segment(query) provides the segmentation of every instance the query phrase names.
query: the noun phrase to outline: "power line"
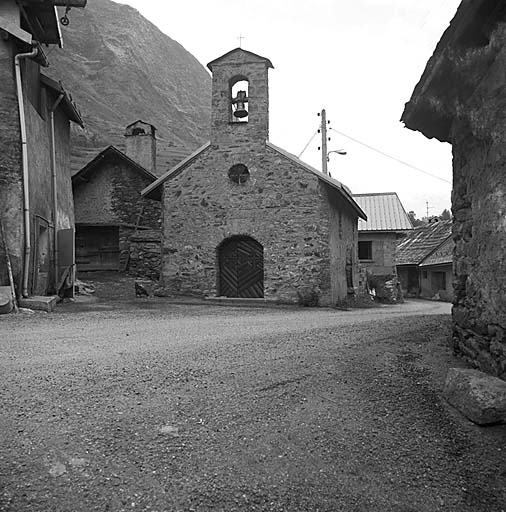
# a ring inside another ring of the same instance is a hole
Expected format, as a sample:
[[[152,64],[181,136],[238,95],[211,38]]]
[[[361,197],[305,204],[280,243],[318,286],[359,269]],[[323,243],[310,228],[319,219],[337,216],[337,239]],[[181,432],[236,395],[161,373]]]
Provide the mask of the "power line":
[[[317,134],[318,132],[318,130],[317,129],[310,139],[298,156],[299,159],[301,156],[305,151],[311,143]]]
[[[449,184],[453,184],[447,180],[406,162],[390,155],[370,145],[360,141],[333,128],[329,128],[342,136],[343,136],[371,150],[397,162],[429,176]]]

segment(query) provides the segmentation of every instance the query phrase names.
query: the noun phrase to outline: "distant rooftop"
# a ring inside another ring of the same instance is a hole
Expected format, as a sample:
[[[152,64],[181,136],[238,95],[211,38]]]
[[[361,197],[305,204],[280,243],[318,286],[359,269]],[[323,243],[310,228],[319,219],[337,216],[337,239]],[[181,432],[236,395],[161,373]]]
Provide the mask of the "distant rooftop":
[[[453,262],[453,253],[455,244],[451,236],[435,250],[420,263],[420,267],[437,265],[450,264]]]
[[[428,256],[451,237],[452,220],[449,220],[435,222],[422,226],[416,228],[412,231],[398,244],[396,254],[396,265],[418,265]],[[436,260],[430,263],[435,264]]]
[[[404,231],[413,229],[412,223],[407,215],[399,198],[395,192],[386,192],[384,193],[353,194],[353,198],[367,215],[367,222],[359,218],[358,228],[359,232],[369,231]]]

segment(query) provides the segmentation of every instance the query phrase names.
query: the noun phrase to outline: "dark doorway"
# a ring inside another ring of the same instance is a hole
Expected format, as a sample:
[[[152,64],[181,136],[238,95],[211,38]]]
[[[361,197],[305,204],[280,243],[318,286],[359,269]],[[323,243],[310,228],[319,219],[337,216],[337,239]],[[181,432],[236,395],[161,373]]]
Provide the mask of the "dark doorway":
[[[119,270],[119,228],[116,226],[76,226],[76,263],[78,271]]]
[[[230,297],[245,298],[262,298],[264,295],[264,279],[263,248],[261,244],[249,237],[234,237],[223,242],[218,251],[219,269],[219,295]]]

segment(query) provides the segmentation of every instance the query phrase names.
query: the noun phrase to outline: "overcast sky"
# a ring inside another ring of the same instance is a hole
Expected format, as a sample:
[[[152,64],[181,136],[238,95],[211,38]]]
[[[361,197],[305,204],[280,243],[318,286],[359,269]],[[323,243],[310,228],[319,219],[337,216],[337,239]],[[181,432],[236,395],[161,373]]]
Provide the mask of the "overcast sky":
[[[270,59],[274,66],[270,73],[270,141],[298,156],[319,127],[318,112],[324,107],[333,129],[434,175],[437,179],[387,158],[332,130],[328,150],[345,149],[347,156],[330,154],[329,170],[332,176],[350,187],[353,193],[397,192],[407,211],[414,210],[419,218],[425,216],[428,202],[430,215],[437,214],[451,205],[451,146],[425,137],[402,126],[399,118],[437,43],[455,13],[460,0],[294,0],[188,0],[181,2],[168,2],[164,0],[121,0],[137,9],[167,35],[181,44],[204,65],[239,45],[239,35],[244,36],[241,47]],[[318,134],[300,158],[319,169],[321,165]]]

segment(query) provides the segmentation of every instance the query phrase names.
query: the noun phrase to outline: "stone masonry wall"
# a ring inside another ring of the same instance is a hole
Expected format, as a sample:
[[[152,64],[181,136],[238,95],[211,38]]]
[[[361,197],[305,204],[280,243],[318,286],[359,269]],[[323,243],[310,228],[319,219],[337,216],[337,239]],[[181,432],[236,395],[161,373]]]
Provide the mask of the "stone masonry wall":
[[[12,264],[15,281],[19,284],[21,277],[23,254],[23,210],[20,133],[18,107],[14,74],[14,53],[10,40],[6,41],[0,38],[0,149],[0,217],[3,223],[6,235],[8,250]],[[0,240],[0,285],[9,285],[4,247]]]
[[[251,141],[261,143],[268,139],[269,127],[269,118],[268,71],[265,62],[252,63],[239,61],[232,63],[228,61],[213,67],[213,80],[211,130],[211,143],[216,144],[231,142],[238,143]],[[249,114],[248,123],[231,123],[230,104],[230,80],[239,76],[247,77],[249,84],[248,96],[249,100],[247,106]]]
[[[452,197],[452,206],[454,218],[453,233],[455,243],[453,329],[454,348],[483,370],[498,376],[506,380],[506,138],[506,83],[503,78],[506,64],[506,47],[501,43],[496,57],[486,74],[480,76],[481,81],[459,117],[454,123],[452,140],[454,160],[454,185]],[[506,35],[504,26],[500,26],[503,41]]]
[[[128,273],[136,277],[147,277],[156,281],[160,278],[161,262],[161,232],[158,230],[144,230],[130,236],[130,260],[128,269]]]
[[[108,160],[103,163],[93,173],[88,176],[88,182],[83,182],[74,188],[74,200],[77,224],[100,225],[119,225],[119,269],[123,271],[129,268],[133,261],[130,252],[131,237],[136,232],[135,225],[140,229],[147,228],[157,230],[160,234],[161,216],[161,207],[160,202],[144,198],[140,195],[140,191],[151,183],[150,179],[122,162]],[[149,263],[146,271],[150,276],[154,272]],[[141,275],[140,264],[137,273]]]
[[[314,289],[320,294],[320,304],[328,304],[347,295],[348,291],[345,271],[347,247],[355,242],[343,232],[352,231],[357,219],[346,210],[342,212],[342,240],[334,234],[331,245],[330,216],[335,207],[328,201],[328,192],[315,175],[262,143],[212,145],[178,175],[164,183],[164,235],[162,251],[162,283],[168,294],[216,295],[218,278],[217,248],[226,239],[235,235],[245,235],[255,238],[264,248],[264,297],[290,302],[297,301],[297,291],[304,289]],[[245,184],[233,183],[228,176],[229,167],[238,163],[246,165],[251,175]],[[335,272],[340,276],[331,278]]]
[[[359,232],[358,237],[359,241],[372,241],[372,261],[361,261],[361,266],[365,267],[371,275],[392,275],[396,274],[395,259],[395,253],[397,245],[397,237],[396,233],[383,233]]]

